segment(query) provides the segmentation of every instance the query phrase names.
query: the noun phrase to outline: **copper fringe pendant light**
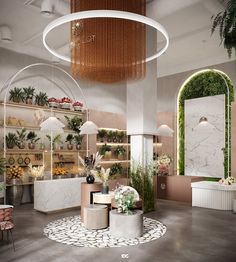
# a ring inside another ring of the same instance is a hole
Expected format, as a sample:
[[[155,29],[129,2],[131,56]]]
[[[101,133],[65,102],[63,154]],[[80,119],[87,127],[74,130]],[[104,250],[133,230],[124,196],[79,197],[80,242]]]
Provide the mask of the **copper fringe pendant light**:
[[[82,19],[71,22],[71,41],[70,45],[71,53],[71,71],[73,76],[79,78],[106,83],[112,83],[130,80],[136,80],[145,76],[146,68],[145,57],[146,59],[146,28],[145,24],[128,20],[115,18],[89,18],[87,19]],[[146,16],[146,0],[71,0],[71,13],[92,10],[116,10],[130,12]]]

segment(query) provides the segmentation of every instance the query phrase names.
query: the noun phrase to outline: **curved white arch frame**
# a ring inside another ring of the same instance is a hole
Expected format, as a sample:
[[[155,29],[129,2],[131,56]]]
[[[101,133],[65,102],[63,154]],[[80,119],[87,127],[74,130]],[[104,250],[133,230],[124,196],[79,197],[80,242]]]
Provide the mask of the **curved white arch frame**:
[[[227,120],[229,124],[229,120],[230,116],[229,117],[230,109],[230,92],[228,84],[225,78],[225,77],[229,78],[225,73],[219,70],[215,69],[205,69],[197,72],[188,77],[183,83],[178,91],[176,108],[177,112],[176,126],[177,130],[176,129],[177,140],[177,144],[176,148],[177,156],[176,160],[177,162],[177,175],[179,175],[179,120],[178,122],[179,116],[179,109],[178,111],[180,95],[185,86],[191,79],[197,75],[201,74],[205,72],[214,72],[218,74],[224,81],[227,88],[227,116],[228,114]],[[227,144],[228,142],[227,153],[229,157],[230,154],[230,130],[228,127],[227,134]],[[228,157],[228,164],[227,177],[230,176],[230,158]]]
[[[143,23],[152,27],[163,34],[166,40],[166,44],[160,51],[153,55],[145,59],[145,63],[155,59],[163,54],[167,49],[169,45],[169,37],[167,32],[165,28],[159,23],[152,19],[145,16],[139,15],[134,13],[114,10],[92,10],[90,11],[83,11],[70,14],[61,17],[53,21],[47,25],[43,32],[43,43],[46,49],[55,56],[67,62],[71,62],[71,58],[60,54],[54,49],[49,46],[46,41],[47,36],[52,30],[61,25],[72,21],[80,19],[93,18],[117,18],[129,20]]]
[[[3,103],[4,116],[3,121],[4,119],[3,136],[4,140],[3,138],[4,144],[3,142],[4,150],[4,159],[6,156],[6,142],[5,138],[6,134],[6,103],[7,95],[12,84],[16,78],[18,76],[24,71],[30,68],[40,66],[45,66],[52,67],[66,74],[79,89],[81,93],[85,107],[87,115],[87,122],[89,119],[88,110],[84,94],[78,83],[76,81],[70,74],[63,69],[57,66],[51,64],[43,63],[36,63],[27,66],[23,68],[18,71],[4,82],[2,89],[1,88],[0,93],[3,91],[5,91]],[[87,137],[87,155],[88,153],[88,145],[89,141],[88,140],[88,134]],[[4,198],[4,203],[6,200],[6,191],[5,189]],[[4,176],[4,184],[6,184],[6,176]],[[52,155],[52,151],[51,149],[51,153]],[[51,173],[51,177],[52,179],[52,175]]]

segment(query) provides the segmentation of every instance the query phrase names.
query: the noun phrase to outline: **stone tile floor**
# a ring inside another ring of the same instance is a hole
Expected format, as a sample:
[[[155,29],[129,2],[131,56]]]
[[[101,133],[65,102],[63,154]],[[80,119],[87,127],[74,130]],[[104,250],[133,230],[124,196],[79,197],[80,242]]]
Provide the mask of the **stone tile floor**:
[[[135,246],[116,248],[84,248],[64,245],[48,239],[43,234],[43,229],[49,222],[63,217],[76,215],[81,212],[78,210],[72,210],[46,215],[33,210],[33,204],[26,204],[19,207],[15,208],[14,213],[16,227],[13,232],[16,246],[16,252],[14,252],[11,243],[6,243],[6,241],[0,241],[0,262],[8,261],[37,262],[61,262],[94,262],[114,262],[118,261],[153,262],[189,262],[193,261],[200,262],[230,262],[236,261],[236,215],[231,212],[220,211],[200,208],[193,208],[189,205],[175,202],[157,200],[157,211],[146,214],[146,216],[163,222],[167,227],[167,232],[163,237],[152,242]]]

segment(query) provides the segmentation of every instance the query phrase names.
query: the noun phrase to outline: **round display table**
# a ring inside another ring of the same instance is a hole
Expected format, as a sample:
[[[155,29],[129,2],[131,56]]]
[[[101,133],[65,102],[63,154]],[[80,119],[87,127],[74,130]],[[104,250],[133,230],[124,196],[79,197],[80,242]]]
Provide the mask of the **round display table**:
[[[101,192],[97,193],[93,193],[93,203],[106,204],[111,204],[112,200],[113,197],[114,199],[114,192],[111,191],[107,194],[102,194]]]
[[[110,213],[110,233],[113,237],[120,238],[133,238],[142,236],[143,232],[143,211],[139,210],[137,210],[133,211],[133,214],[129,215],[122,213],[118,213],[117,210],[111,210]]]

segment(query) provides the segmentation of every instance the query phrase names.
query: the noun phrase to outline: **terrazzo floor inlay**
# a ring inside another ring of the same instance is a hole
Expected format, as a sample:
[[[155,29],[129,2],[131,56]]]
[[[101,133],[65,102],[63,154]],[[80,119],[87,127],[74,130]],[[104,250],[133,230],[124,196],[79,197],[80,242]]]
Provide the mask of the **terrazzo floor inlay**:
[[[123,238],[115,238],[111,236],[109,232],[109,228],[97,230],[90,230],[86,229],[81,221],[80,216],[72,216],[56,220],[48,224],[44,229],[44,235],[50,239],[64,244],[77,246],[80,247],[92,247],[96,248],[115,247],[129,246],[141,244],[149,242],[157,239],[163,236],[168,228],[160,222],[156,220],[144,217],[143,222],[144,227],[143,230],[143,236],[141,237],[129,239]]]

